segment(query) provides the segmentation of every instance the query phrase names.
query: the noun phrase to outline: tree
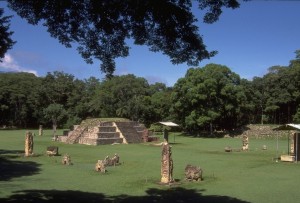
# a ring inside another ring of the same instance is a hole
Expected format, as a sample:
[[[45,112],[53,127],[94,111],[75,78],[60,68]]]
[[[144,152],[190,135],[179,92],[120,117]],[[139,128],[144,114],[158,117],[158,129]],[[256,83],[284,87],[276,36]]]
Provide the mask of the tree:
[[[141,118],[142,112],[142,108],[145,106],[143,102],[145,102],[143,97],[147,96],[148,92],[149,86],[147,82],[144,78],[137,77],[131,74],[128,75],[116,76],[108,80],[108,79],[102,82],[97,90],[95,95],[91,102],[91,107],[92,111],[97,111],[99,116],[104,117],[115,117],[115,116],[128,118],[133,120],[137,120]]]
[[[66,107],[68,112],[69,118],[68,117],[67,127],[69,127],[79,123],[84,119],[88,117],[96,117],[96,116],[93,111],[90,111],[90,101],[92,100],[93,96],[96,92],[96,90],[99,86],[100,84],[99,80],[94,77],[90,77],[89,79],[85,79],[84,81],[78,80],[74,80],[73,83],[73,88],[72,88],[66,103],[65,104]]]
[[[38,119],[36,112],[40,109],[37,108],[39,101],[39,97],[37,89],[41,84],[39,79],[34,74],[28,73],[1,73],[0,76],[0,125],[13,125],[19,127],[33,127]]]
[[[300,104],[297,109],[297,111],[295,115],[293,117],[293,122],[300,124]]]
[[[149,98],[151,99],[151,103],[149,105],[151,109],[151,118],[149,118],[151,122],[152,123],[153,123],[166,120],[173,120],[171,113],[170,115],[170,110],[172,103],[171,98],[172,88],[167,88],[164,84],[160,83],[156,83],[150,86],[151,97]]]
[[[8,6],[20,16],[25,19],[31,24],[36,25],[40,22],[48,28],[48,32],[61,43],[67,47],[70,47],[76,43],[78,51],[87,63],[93,63],[93,59],[102,60],[101,69],[108,77],[112,76],[115,69],[115,64],[114,60],[119,57],[126,57],[129,53],[129,48],[126,42],[129,38],[133,39],[135,44],[148,46],[150,50],[155,52],[160,51],[164,54],[169,56],[172,63],[177,64],[187,62],[188,65],[197,65],[201,60],[209,58],[215,55],[216,51],[208,52],[204,44],[201,36],[198,32],[198,27],[195,25],[196,19],[191,11],[193,0],[122,0],[108,1],[88,0],[84,1],[80,0],[39,0],[41,1],[31,0],[22,1],[16,0],[8,0]],[[223,7],[235,9],[239,7],[238,0],[198,0],[198,5],[199,9],[208,10],[204,17],[204,22],[211,23],[217,21],[221,13]]]
[[[67,114],[66,110],[64,109],[63,105],[59,104],[50,104],[48,107],[43,110],[44,115],[46,119],[51,120],[53,128],[53,136],[57,135],[56,134],[56,130],[59,122],[66,118]]]
[[[177,121],[188,130],[191,131],[195,131],[201,129],[210,129],[213,124],[218,128],[226,129],[230,129],[238,125],[237,119],[239,116],[241,109],[241,103],[244,103],[245,99],[242,86],[240,84],[240,77],[236,74],[230,71],[228,67],[215,64],[209,64],[202,68],[192,68],[188,70],[184,78],[179,79],[177,83],[174,85],[174,89],[172,95],[172,111],[180,121]]]
[[[288,123],[292,121],[292,116],[296,113],[298,105],[300,101],[300,93],[299,89],[300,87],[299,83],[300,75],[300,64],[298,59],[292,60],[289,66],[274,66],[269,68],[269,72],[263,77],[266,94],[266,106],[264,110],[268,116],[269,122],[275,124]]]
[[[54,103],[62,104],[66,104],[71,95],[74,88],[74,76],[70,74],[65,73],[61,71],[55,71],[52,73],[48,72],[46,76],[42,78],[42,82],[43,84],[40,88],[40,94],[45,104],[48,105]]]
[[[12,40],[11,37],[13,33],[14,32],[9,31],[9,24],[11,16],[6,16],[2,17],[4,12],[2,8],[0,8],[0,61],[1,63],[2,61],[1,59],[4,58],[5,54],[8,50],[12,48],[12,47],[15,43],[16,42]]]

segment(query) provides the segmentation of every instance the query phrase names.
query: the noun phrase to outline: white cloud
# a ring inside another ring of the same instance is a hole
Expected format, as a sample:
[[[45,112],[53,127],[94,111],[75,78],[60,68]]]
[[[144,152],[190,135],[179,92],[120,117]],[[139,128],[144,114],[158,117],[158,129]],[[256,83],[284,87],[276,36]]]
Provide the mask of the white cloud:
[[[33,70],[27,69],[18,65],[17,61],[9,54],[6,54],[4,58],[4,60],[3,58],[1,63],[0,61],[0,67],[1,69],[5,69],[6,71],[19,72],[26,72],[36,74],[34,75],[38,76],[37,71]]]

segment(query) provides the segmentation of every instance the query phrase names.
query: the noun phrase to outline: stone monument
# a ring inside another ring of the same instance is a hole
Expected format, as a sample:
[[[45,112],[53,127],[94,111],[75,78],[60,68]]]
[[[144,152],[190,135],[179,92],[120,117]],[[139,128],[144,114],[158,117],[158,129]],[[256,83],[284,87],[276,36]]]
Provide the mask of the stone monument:
[[[294,143],[295,139],[296,133],[293,133],[291,134],[289,140],[290,138],[290,155],[293,156],[295,155],[295,141]]]
[[[42,136],[43,134],[43,126],[41,125],[39,125],[39,136]]]
[[[243,134],[242,141],[242,150],[244,151],[248,151],[249,145],[249,140],[248,136],[244,135]]]
[[[33,136],[31,132],[27,131],[25,137],[25,156],[29,156],[33,155]]]
[[[51,146],[47,147],[46,155],[47,154],[49,156],[57,156],[58,154],[58,147],[56,146]]]
[[[191,181],[201,181],[202,179],[202,169],[199,167],[190,165],[189,163],[185,168],[185,179]]]
[[[167,184],[172,182],[174,181],[173,176],[173,161],[171,155],[172,155],[171,150],[171,146],[165,141],[162,146],[162,150],[161,167],[161,183]]]
[[[107,166],[115,166],[120,164],[119,160],[120,158],[118,154],[116,152],[114,156],[112,157],[114,158],[111,158],[108,156],[107,155],[103,161],[104,165]]]
[[[95,170],[98,171],[102,172],[103,173],[107,172],[106,171],[106,169],[105,164],[103,160],[98,160],[98,161],[95,166]]]
[[[69,155],[67,154],[65,154],[62,159],[62,164],[65,165],[71,165],[72,163],[71,164],[71,159]]]

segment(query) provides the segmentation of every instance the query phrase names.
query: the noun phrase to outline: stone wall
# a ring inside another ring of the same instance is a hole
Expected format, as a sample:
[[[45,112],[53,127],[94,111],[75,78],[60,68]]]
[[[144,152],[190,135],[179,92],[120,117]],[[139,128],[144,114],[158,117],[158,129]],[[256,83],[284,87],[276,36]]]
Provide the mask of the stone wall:
[[[227,134],[228,135],[232,137],[236,137],[241,138],[245,135],[250,138],[263,139],[268,138],[272,138],[277,136],[277,134],[280,138],[283,137],[287,137],[288,135],[288,131],[274,131],[273,129],[279,126],[275,125],[268,125],[254,124],[250,124],[239,128],[232,131]]]

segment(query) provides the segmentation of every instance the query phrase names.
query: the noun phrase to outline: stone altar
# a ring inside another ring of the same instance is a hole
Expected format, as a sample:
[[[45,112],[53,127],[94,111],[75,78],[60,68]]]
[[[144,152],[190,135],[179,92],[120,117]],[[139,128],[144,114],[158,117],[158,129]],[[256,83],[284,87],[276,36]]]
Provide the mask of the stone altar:
[[[65,165],[72,165],[71,158],[68,154],[65,154],[62,159],[62,164]]]
[[[190,165],[189,163],[185,168],[185,179],[191,181],[201,181],[202,179],[202,169],[199,167]]]

